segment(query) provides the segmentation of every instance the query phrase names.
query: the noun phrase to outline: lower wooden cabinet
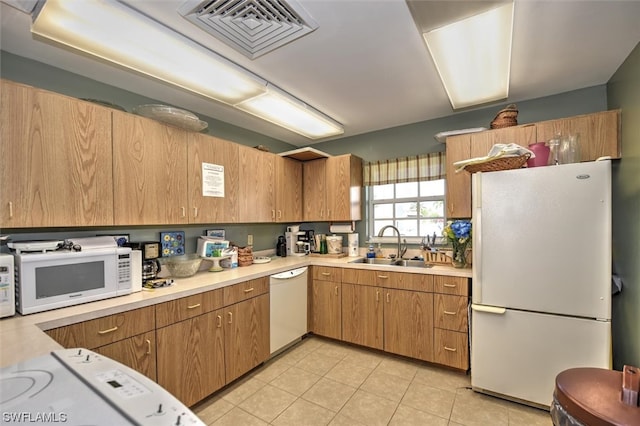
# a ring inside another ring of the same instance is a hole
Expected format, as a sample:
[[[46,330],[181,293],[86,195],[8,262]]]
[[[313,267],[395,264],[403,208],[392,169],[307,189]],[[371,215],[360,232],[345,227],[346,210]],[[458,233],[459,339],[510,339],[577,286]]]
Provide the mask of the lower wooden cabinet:
[[[312,299],[311,306],[311,310],[312,314],[310,323],[310,328],[315,334],[336,339],[342,339],[342,316],[341,303],[342,283],[335,281],[323,281],[314,279],[312,283],[312,290],[311,295]]]
[[[462,370],[466,370],[469,368],[468,333],[458,332],[436,328],[434,331],[434,361],[439,364],[445,365]]]
[[[269,358],[270,354],[270,330],[269,326],[270,316],[269,294],[265,294],[224,308],[224,327],[225,333],[224,342],[226,382],[229,383]]]
[[[393,353],[430,362],[434,360],[433,351],[433,294],[417,291],[385,289],[384,318],[384,350]]]
[[[93,349],[93,351],[126,365],[155,381],[157,380],[156,369],[156,334],[154,330],[146,333]]]
[[[341,302],[342,306],[342,339],[345,341],[377,349],[383,349],[384,345],[383,338],[383,289],[378,287],[371,286],[342,283],[342,298]]]
[[[225,385],[224,331],[222,322],[223,310],[221,309],[157,329],[157,359],[158,383],[186,405],[191,406]]]

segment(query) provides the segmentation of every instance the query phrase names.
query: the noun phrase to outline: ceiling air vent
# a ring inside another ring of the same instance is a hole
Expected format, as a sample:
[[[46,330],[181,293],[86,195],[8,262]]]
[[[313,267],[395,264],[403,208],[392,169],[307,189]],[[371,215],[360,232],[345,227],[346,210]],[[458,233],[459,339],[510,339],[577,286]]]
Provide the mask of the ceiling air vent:
[[[254,59],[307,34],[317,29],[317,24],[295,0],[290,0],[286,2],[282,0],[208,0],[203,2],[199,0],[189,0],[177,10],[183,17],[250,58]]]

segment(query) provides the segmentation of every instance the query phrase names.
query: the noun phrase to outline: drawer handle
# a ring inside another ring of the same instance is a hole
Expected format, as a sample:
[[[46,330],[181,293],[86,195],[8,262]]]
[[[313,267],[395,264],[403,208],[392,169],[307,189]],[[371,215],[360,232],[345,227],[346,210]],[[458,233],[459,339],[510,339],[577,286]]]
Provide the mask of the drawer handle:
[[[388,279],[389,277],[385,275],[378,275],[378,278],[384,279]]]
[[[232,314],[233,316],[232,312],[228,312],[228,318],[229,316],[228,324],[232,324]]]
[[[457,287],[457,285],[456,284],[452,284],[444,283],[444,287],[453,288]]]
[[[198,216],[198,207],[194,207],[193,210],[194,208],[194,218],[197,218]]]
[[[194,309],[200,307],[201,305],[202,304],[198,303],[193,305],[189,305],[188,304],[187,309]]]
[[[387,303],[390,303],[390,293],[387,293],[386,295],[386,299]]]
[[[338,286],[335,286],[334,292],[335,290],[335,295],[338,296]]]
[[[245,288],[244,293],[249,293],[255,290],[254,289],[252,286],[252,288],[246,289]]]
[[[376,290],[376,302],[379,302],[379,292],[380,294],[379,290]]]
[[[450,348],[446,346],[444,346],[444,349],[451,352],[455,352],[458,350],[455,348]]]
[[[9,218],[13,218],[13,202],[10,202],[8,203],[9,207]]]
[[[116,326],[114,327],[106,330],[102,330],[98,331],[98,334],[102,335],[110,333],[115,331],[118,330],[118,326]]]
[[[321,275],[325,276],[329,276],[332,274],[329,272],[322,272]]]
[[[222,317],[221,315],[217,315],[217,328],[221,328],[222,324]]]
[[[151,341],[148,339],[146,339],[146,344],[147,342],[148,349],[146,354],[151,354]]]
[[[444,311],[443,313],[446,315],[457,315],[457,311]]]
[[[182,206],[181,209],[181,217],[185,217],[186,215],[186,210],[184,206]]]

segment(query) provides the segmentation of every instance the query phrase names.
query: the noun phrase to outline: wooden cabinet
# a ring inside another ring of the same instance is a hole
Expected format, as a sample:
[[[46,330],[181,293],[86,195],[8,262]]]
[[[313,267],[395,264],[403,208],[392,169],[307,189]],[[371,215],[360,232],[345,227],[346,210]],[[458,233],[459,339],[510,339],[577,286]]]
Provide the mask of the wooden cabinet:
[[[454,162],[467,159],[486,156],[493,145],[497,143],[515,143],[525,147],[535,142],[551,140],[557,133],[580,135],[581,161],[593,161],[602,156],[609,156],[613,158],[621,158],[620,128],[620,109],[595,113],[505,128],[449,137],[446,142],[447,171],[446,182],[447,218],[471,218],[471,175],[466,172],[455,173]]]
[[[341,296],[341,268],[336,268],[314,266],[312,270],[311,303],[310,330],[316,334],[337,339],[342,339]]]
[[[266,360],[269,356],[269,311],[268,276],[223,288],[170,301],[156,306],[157,330],[157,348],[158,382],[189,407]]]
[[[303,199],[304,203],[303,216],[303,221],[353,221],[361,219],[361,196],[363,180],[362,173],[362,160],[355,156],[348,154],[305,162],[303,168]]]
[[[155,381],[157,380],[156,367],[156,335],[155,331],[150,331],[143,334],[127,338],[126,339],[93,349],[93,351],[126,365],[141,373]]]
[[[275,220],[275,190],[274,188],[275,158],[274,154],[264,152],[257,149],[240,145],[239,148],[239,221],[243,223],[254,222],[270,222]]]
[[[270,354],[270,332],[269,323],[270,319],[269,308],[269,293],[261,295],[224,308],[225,334],[224,340],[226,380],[229,383],[268,359]]]
[[[155,325],[155,312],[154,307],[146,307],[57,328],[47,330],[46,333],[65,348],[86,348],[109,357],[126,365],[154,380],[156,379],[156,348]]]
[[[417,291],[385,289],[384,319],[384,333],[385,351],[418,359],[432,362],[434,358],[433,353],[433,294]]]
[[[383,349],[383,322],[382,289],[377,287],[356,285],[352,284],[342,283],[342,340],[360,345],[379,349]]]
[[[463,370],[467,370],[469,366],[468,313],[469,279],[461,277],[434,276],[434,309],[433,313],[434,327],[434,362]]]
[[[237,144],[213,137],[195,133],[188,133],[188,159],[189,223],[235,223],[239,221],[239,149]],[[215,176],[205,176],[202,171],[205,166],[209,168],[214,168],[224,176],[224,194],[220,195],[203,194],[203,184],[214,185],[221,183],[211,181]]]
[[[2,204],[0,208],[0,228],[104,226],[114,225],[113,211],[114,207],[112,180],[111,109],[1,79],[0,125],[0,180],[2,184]]]
[[[225,385],[224,331],[222,324],[223,309],[219,309],[161,328],[157,329],[157,347],[158,383],[186,405],[191,406]]]
[[[187,210],[188,204],[187,177],[187,132],[172,126],[168,126],[153,120],[117,111],[113,111],[113,133],[114,173],[113,180],[114,202],[114,220],[117,225],[183,224],[188,222]]]
[[[603,156],[609,156],[613,158],[621,158],[620,125],[620,110],[612,110],[592,114],[588,114],[562,119],[552,120],[536,123],[537,141],[547,141],[553,138],[556,134],[561,133],[565,135],[572,134],[580,134],[581,161],[592,161]]]
[[[303,167],[301,162],[291,159],[278,156],[275,157],[276,173],[275,172],[276,180],[275,184],[276,192],[276,222],[297,222],[302,221],[302,173]]]

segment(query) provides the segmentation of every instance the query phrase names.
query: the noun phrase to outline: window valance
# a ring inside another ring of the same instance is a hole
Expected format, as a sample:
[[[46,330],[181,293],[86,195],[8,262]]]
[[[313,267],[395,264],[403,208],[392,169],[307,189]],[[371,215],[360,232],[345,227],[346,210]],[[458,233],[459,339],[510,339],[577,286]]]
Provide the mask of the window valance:
[[[433,153],[365,163],[363,169],[364,184],[365,186],[418,181],[425,180],[436,180],[445,178],[445,152]]]

